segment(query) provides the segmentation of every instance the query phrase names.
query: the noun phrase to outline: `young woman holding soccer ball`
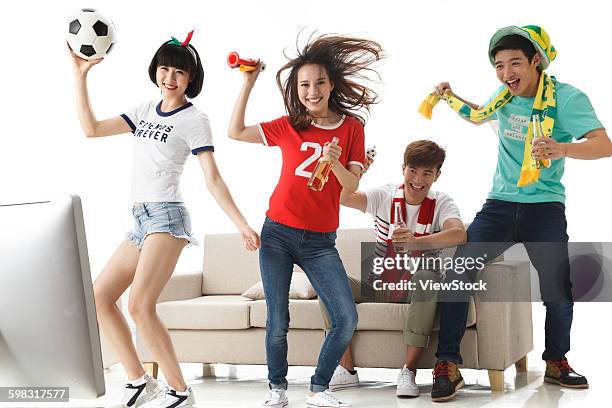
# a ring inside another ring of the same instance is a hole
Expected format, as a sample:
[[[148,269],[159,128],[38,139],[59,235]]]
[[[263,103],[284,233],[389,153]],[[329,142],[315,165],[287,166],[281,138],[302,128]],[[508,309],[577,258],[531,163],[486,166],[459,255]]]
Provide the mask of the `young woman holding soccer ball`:
[[[87,88],[88,71],[102,60],[86,61],[71,53],[73,63],[78,117],[86,137],[99,137],[130,133],[134,134],[134,159],[132,177],[132,211],[135,223],[134,229],[129,232],[94,283],[94,292],[99,324],[117,352],[128,377],[124,397],[119,407],[188,408],[195,404],[192,390],[186,385],[168,332],[156,313],[155,308],[158,297],[172,274],[180,254],[186,245],[196,243],[191,233],[189,213],[182,200],[178,185],[185,161],[190,154],[196,155],[204,173],[207,187],[219,205],[238,228],[248,250],[256,250],[259,246],[259,235],[251,229],[235,203],[215,164],[211,131],[208,118],[187,100],[200,94],[204,75],[200,58],[195,48],[189,43],[191,32],[184,42],[173,39],[162,44],[153,57],[148,70],[150,79],[161,91],[161,100],[146,102],[120,116],[102,120],[97,119],[92,109]],[[165,389],[145,372],[136,351],[127,322],[115,302],[131,284],[128,308],[138,330],[161,368],[168,384]]]

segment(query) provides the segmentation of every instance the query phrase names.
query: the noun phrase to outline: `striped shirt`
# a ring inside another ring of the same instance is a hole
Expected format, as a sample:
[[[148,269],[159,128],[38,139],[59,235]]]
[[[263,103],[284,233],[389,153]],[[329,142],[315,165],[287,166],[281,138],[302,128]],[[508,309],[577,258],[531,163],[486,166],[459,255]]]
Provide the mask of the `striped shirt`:
[[[386,253],[389,230],[389,221],[391,217],[392,203],[395,192],[397,188],[397,184],[390,183],[383,186],[365,191],[367,202],[366,212],[373,217],[376,238],[375,251],[376,256],[384,257]],[[431,231],[434,233],[441,231],[445,221],[455,218],[460,220],[460,212],[452,199],[444,193],[431,190],[428,193],[428,197],[435,199],[436,203]],[[417,222],[420,205],[411,205],[406,202],[406,211],[407,215],[406,224],[409,229],[414,232],[417,228]]]

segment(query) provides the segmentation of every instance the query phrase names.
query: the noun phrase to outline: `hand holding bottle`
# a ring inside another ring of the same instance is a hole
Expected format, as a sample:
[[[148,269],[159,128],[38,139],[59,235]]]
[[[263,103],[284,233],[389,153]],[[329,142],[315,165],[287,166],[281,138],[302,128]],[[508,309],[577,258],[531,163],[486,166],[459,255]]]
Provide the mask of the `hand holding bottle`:
[[[557,142],[550,137],[541,137],[533,140],[533,155],[534,159],[550,163],[550,160],[555,160],[561,158],[566,157],[567,153],[566,144]],[[545,165],[544,165],[544,167],[550,167]]]
[[[416,239],[413,234],[411,230],[405,226],[397,225],[393,231],[392,240],[396,253],[406,253],[409,248],[409,244]]]
[[[404,221],[404,217],[403,217],[400,203],[396,202],[394,206],[394,221],[391,225],[392,231],[391,239],[396,253],[404,253],[408,252],[409,247],[408,243],[409,243],[415,240],[413,233],[409,229]]]
[[[319,159],[316,166],[309,179],[307,185],[312,191],[321,191],[327,181],[333,165],[338,162],[342,150],[338,145],[339,139],[335,136],[331,142],[325,143],[325,147],[323,149],[323,154]]]
[[[324,144],[322,156],[331,163],[332,167],[336,165],[338,162],[342,152],[342,148],[336,143],[327,142]]]
[[[533,115],[531,124],[534,138],[532,141],[532,156],[536,161],[536,167],[539,169],[543,167],[547,168],[551,166],[551,159],[557,159],[565,156],[564,150],[559,143],[558,143],[548,135],[545,134],[543,130],[541,121],[538,115]]]

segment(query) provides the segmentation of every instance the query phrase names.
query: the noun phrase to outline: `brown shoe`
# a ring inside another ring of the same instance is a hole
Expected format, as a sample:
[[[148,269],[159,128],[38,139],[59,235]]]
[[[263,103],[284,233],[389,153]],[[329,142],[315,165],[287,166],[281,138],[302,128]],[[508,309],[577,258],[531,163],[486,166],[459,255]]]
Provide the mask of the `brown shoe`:
[[[546,360],[546,369],[544,379],[545,382],[550,383],[557,384],[563,387],[578,389],[584,389],[589,388],[587,378],[575,372],[568,363],[566,358],[559,360]]]
[[[449,400],[453,398],[458,390],[464,385],[463,379],[455,363],[444,361],[438,361],[433,371],[434,381],[431,394],[432,401],[437,402],[441,402]]]

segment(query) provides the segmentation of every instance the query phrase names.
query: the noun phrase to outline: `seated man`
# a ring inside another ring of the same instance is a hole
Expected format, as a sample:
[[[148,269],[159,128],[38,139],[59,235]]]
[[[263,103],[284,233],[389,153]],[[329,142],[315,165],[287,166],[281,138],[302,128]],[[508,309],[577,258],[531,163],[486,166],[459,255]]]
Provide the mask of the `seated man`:
[[[368,213],[373,217],[377,256],[391,256],[394,244],[401,242],[419,246],[424,245],[433,248],[451,247],[464,243],[466,239],[466,233],[457,208],[452,199],[446,194],[430,190],[431,186],[441,175],[440,169],[445,159],[445,151],[435,143],[427,140],[419,140],[408,145],[404,153],[403,180],[402,185],[392,183],[366,191],[358,191],[351,194],[343,191],[340,198],[340,204]],[[420,285],[415,285],[404,331],[407,346],[406,363],[399,373],[396,395],[402,397],[419,396],[419,390],[415,382],[415,377],[419,359],[429,340],[437,307],[437,298],[435,294],[428,296],[417,293],[420,289]],[[350,344],[330,383],[330,388],[336,389],[358,386],[359,380],[352,363]],[[403,219],[407,228],[396,229],[390,228],[395,219],[394,210],[397,202],[400,206]],[[439,280],[439,275],[433,271],[419,270],[413,276],[413,280]],[[330,325],[326,310],[322,307],[326,328]]]

